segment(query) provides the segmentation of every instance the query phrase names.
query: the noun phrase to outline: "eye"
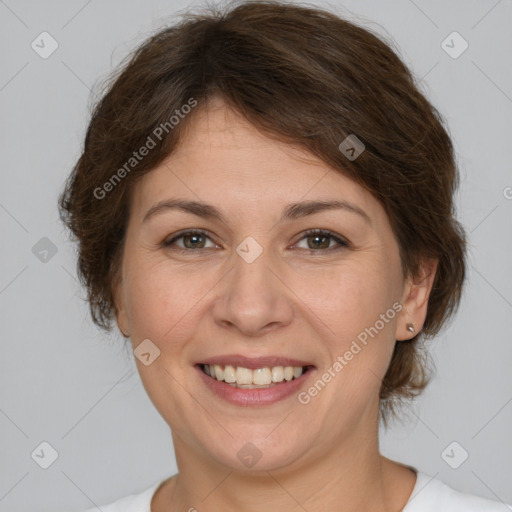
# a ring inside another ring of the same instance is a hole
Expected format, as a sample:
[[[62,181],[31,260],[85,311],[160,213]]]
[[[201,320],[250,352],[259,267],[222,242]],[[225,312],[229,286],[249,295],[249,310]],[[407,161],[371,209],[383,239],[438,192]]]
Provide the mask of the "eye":
[[[209,239],[205,231],[196,229],[181,233],[169,240],[164,241],[162,245],[165,247],[169,247],[175,244],[177,240],[183,239],[184,243],[184,247],[178,246],[178,251],[185,252],[196,249],[201,249],[208,248],[204,246],[205,244],[204,239]]]
[[[344,239],[329,230],[313,229],[305,232],[299,241],[306,240],[311,241],[305,249],[311,252],[330,252],[350,247],[350,243]],[[170,248],[174,245],[177,245],[176,250],[180,252],[190,252],[195,250],[212,248],[205,246],[207,240],[211,240],[206,231],[198,229],[194,229],[179,233],[172,238],[163,242],[161,246]],[[179,240],[183,240],[183,246],[175,244]],[[330,245],[333,240],[337,244],[333,247]],[[213,244],[214,248],[217,245]]]
[[[305,232],[300,240],[312,241],[311,246],[308,242],[308,246],[304,249],[314,252],[319,252],[319,250],[328,251],[334,251],[350,247],[349,242],[332,232],[327,230],[313,229]],[[329,247],[331,241],[335,241],[338,246]]]

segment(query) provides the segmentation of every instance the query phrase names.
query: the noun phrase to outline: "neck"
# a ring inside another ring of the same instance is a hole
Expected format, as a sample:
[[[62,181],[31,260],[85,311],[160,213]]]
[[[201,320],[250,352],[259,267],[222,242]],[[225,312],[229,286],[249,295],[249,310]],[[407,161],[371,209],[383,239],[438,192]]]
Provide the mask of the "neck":
[[[319,456],[306,455],[289,466],[270,471],[238,471],[219,464],[206,457],[204,453],[193,449],[176,435],[173,437],[179,472],[173,479],[166,496],[166,510],[237,511],[253,512],[265,510],[322,512],[326,510],[334,510],[342,512],[368,511],[377,512],[394,512],[402,510],[412,492],[416,478],[411,470],[382,456],[378,449],[378,423],[369,430],[355,429],[351,436],[338,443],[334,449],[328,448]]]

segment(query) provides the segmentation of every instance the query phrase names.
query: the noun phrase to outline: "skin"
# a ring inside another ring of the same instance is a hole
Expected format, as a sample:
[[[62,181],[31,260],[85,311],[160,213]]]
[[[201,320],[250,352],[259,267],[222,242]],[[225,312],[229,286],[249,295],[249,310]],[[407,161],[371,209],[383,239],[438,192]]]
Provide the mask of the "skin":
[[[417,478],[412,470],[380,455],[378,445],[378,393],[396,341],[412,338],[405,326],[411,321],[418,331],[424,323],[436,262],[425,262],[415,278],[402,276],[398,246],[383,207],[368,191],[306,151],[265,136],[217,98],[192,121],[180,146],[162,164],[144,176],[132,190],[130,215],[118,284],[115,289],[117,322],[121,331],[130,336],[134,350],[144,339],[151,339],[161,353],[148,367],[136,360],[143,385],[158,411],[171,428],[179,473],[163,483],[152,500],[151,511],[262,511],[399,511],[405,506]],[[349,349],[359,333],[371,326],[397,301],[404,307],[307,405],[299,403],[296,394],[269,406],[242,407],[231,404],[209,391],[192,365],[207,357],[239,353],[251,357],[277,355],[310,361],[316,368],[304,390]],[[326,210],[303,218],[279,222],[283,208],[291,202],[333,199],[346,200],[365,211],[371,222],[347,210]],[[227,216],[224,223],[177,210],[166,210],[143,222],[144,214],[159,200],[181,198],[213,204]],[[264,252],[249,264],[235,250],[248,235],[255,239]],[[236,454],[248,441],[254,444],[263,456],[251,469],[244,466]],[[303,235],[307,229],[328,229],[351,243],[340,247],[334,239]],[[208,235],[182,237],[166,248],[162,245],[184,229],[204,229]]]

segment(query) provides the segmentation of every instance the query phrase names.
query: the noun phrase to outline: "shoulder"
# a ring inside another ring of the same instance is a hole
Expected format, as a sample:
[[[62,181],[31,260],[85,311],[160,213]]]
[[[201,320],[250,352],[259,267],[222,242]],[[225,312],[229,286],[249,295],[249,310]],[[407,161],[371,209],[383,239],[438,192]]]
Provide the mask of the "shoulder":
[[[454,489],[439,480],[424,473],[418,472],[416,484],[403,512],[430,512],[433,510],[448,510],[452,512],[507,512],[507,510],[512,510],[512,507],[498,501],[488,500],[478,496],[461,492]]]
[[[98,512],[98,508],[100,508],[102,512],[151,512],[150,509],[151,500],[157,489],[162,483],[159,481],[140,493],[127,495],[113,502],[97,507],[96,506],[81,512]]]

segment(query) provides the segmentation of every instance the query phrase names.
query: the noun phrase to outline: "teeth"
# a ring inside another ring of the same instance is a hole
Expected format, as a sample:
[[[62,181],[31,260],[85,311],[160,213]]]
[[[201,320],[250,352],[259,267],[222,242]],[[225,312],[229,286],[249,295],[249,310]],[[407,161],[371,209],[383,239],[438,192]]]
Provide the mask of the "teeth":
[[[253,378],[253,374],[252,370],[245,368],[241,367],[237,367],[236,372],[236,384],[253,384],[252,380]],[[216,375],[217,380],[223,380],[223,372],[220,366],[216,365]],[[217,373],[217,369],[218,367],[219,373]]]
[[[218,365],[203,365],[204,373],[219,381],[223,381],[237,387],[244,387],[248,388],[259,387],[269,387],[274,384],[298,378],[303,374],[303,367],[282,366],[258,368],[254,370],[242,367],[236,367],[229,365],[224,366]]]
[[[272,367],[272,381],[278,383],[278,382],[282,382],[284,379],[284,369],[282,366]]]
[[[235,383],[236,381],[236,370],[233,366],[229,365],[226,365],[224,371],[224,381],[228,383]]]
[[[271,370],[268,368],[259,368],[261,369],[257,369],[253,370],[253,377],[252,375],[253,384],[262,385],[267,385],[271,384],[272,380]]]

